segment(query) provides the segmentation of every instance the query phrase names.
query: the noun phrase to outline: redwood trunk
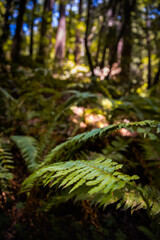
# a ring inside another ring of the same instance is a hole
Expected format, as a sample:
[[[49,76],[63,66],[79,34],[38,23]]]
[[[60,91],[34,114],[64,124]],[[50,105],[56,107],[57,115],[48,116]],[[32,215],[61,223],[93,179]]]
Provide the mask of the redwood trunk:
[[[60,15],[59,20],[57,33],[56,37],[55,52],[55,60],[59,63],[61,64],[65,55],[66,36],[66,25],[65,8],[65,1],[62,0],[60,3]]]

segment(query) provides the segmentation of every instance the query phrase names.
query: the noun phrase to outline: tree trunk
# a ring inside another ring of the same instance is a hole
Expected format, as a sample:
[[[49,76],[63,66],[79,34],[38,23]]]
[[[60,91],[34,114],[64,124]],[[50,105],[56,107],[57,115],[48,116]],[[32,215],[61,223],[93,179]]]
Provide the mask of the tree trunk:
[[[71,0],[69,4],[70,4],[69,17],[69,21],[68,21],[66,33],[67,33],[67,40],[69,40],[65,43],[67,44],[66,51],[66,57],[68,60],[69,56],[69,55],[71,51],[70,44],[71,42],[70,41],[71,37],[72,33],[71,35],[72,27],[72,18],[73,20],[72,11],[72,3],[73,5],[72,1],[73,0]]]
[[[87,55],[88,62],[90,69],[90,70],[92,74],[93,77],[94,75],[94,67],[92,61],[91,56],[88,45],[88,40],[89,30],[90,20],[91,14],[92,8],[91,10],[92,6],[92,0],[88,0],[87,16],[86,21],[86,25],[85,40],[86,55]]]
[[[81,40],[82,42],[81,37],[81,35],[79,27],[78,26],[76,30],[76,34],[75,49],[75,62],[77,66],[80,62],[81,46]],[[82,19],[82,0],[79,0],[79,5],[78,20],[78,24],[81,23]]]
[[[0,44],[0,58],[3,58],[4,56],[3,48],[3,44],[5,43],[9,36],[10,31],[9,28],[9,17],[11,14],[11,7],[13,0],[7,0],[6,5],[6,10],[4,18],[4,23],[2,29],[2,34]]]
[[[121,58],[121,70],[122,68],[120,75],[121,82],[123,82],[127,84],[127,85],[129,84],[130,76],[130,69],[131,57],[132,43],[132,39],[131,22],[131,13],[134,9],[136,4],[136,0],[125,0],[124,11],[124,20],[125,26],[123,34],[123,46]]]
[[[43,64],[48,54],[48,48],[50,36],[50,31],[52,19],[53,5],[54,7],[54,0],[45,0],[44,2],[44,6],[42,19],[40,35],[40,42],[39,49],[37,57],[37,60],[38,62]]]
[[[25,7],[27,0],[22,0],[24,1],[20,1],[19,10],[19,14],[17,18],[16,27],[16,32],[13,40],[12,51],[11,56],[12,54],[12,58],[15,62],[18,61],[20,54],[21,37],[21,33],[23,22],[23,18],[25,11]]]
[[[34,35],[33,37],[34,33],[34,29],[33,31],[34,26],[35,12],[36,4],[36,0],[33,0],[33,4],[32,17],[31,28],[30,43],[30,56],[34,55],[33,54],[33,43],[34,45],[33,39]]]
[[[106,29],[106,25],[105,27],[106,23],[106,18],[107,17],[103,16],[103,21],[100,29],[99,32],[98,36],[99,36],[98,40],[97,49],[95,60],[96,64],[96,66],[100,65],[99,60],[99,56],[101,48],[103,37],[104,33]],[[102,65],[102,60],[101,63]],[[106,47],[105,48],[106,50]]]
[[[110,33],[106,34],[104,48],[103,47],[102,57],[100,65],[101,70],[103,68],[105,64],[105,60],[106,52],[107,47],[111,47],[109,48],[110,52],[109,62],[110,64],[110,59],[114,57],[115,59],[115,56],[113,52],[116,48],[116,43],[115,45],[116,38],[115,19],[114,20],[115,16],[116,9],[118,5],[117,0],[113,1],[114,0],[110,0],[108,6],[108,10],[107,10],[105,22],[108,23],[109,28],[109,32]]]
[[[55,60],[59,63],[57,64],[62,64],[63,59],[65,55],[66,36],[66,25],[65,8],[65,1],[63,0],[61,0],[60,5],[60,11],[59,9],[60,15],[59,20],[57,33],[56,36],[55,53]]]
[[[150,27],[150,22],[148,14],[148,8],[147,6],[146,17],[146,35],[147,43],[148,59],[148,89],[152,88],[151,87],[151,80],[152,82],[151,75],[151,50],[150,37],[149,33]]]

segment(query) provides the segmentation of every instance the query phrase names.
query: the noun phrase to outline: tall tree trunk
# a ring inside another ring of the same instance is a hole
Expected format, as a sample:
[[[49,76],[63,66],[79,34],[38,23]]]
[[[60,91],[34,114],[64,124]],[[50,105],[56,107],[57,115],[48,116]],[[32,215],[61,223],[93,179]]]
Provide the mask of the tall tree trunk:
[[[108,10],[106,14],[105,20],[106,24],[107,22],[109,27],[109,32],[110,33],[106,34],[104,48],[103,47],[102,57],[100,65],[101,70],[104,67],[105,63],[106,51],[107,47],[111,47],[108,49],[110,50],[109,65],[110,63],[110,59],[114,57],[115,59],[115,56],[113,52],[115,50],[116,46],[115,41],[116,41],[116,37],[115,31],[116,33],[115,24],[115,15],[116,9],[118,5],[117,0],[110,0],[108,6]]]
[[[65,7],[65,1],[63,0],[61,0],[60,5],[60,11],[59,9],[60,15],[59,20],[57,33],[56,36],[55,53],[55,60],[60,64],[62,64],[63,59],[65,55],[66,36],[66,24]]]
[[[48,54],[48,48],[50,35],[51,35],[49,31],[51,29],[52,15],[54,3],[54,0],[45,0],[44,2],[44,6],[42,19],[40,35],[40,42],[39,49],[37,57],[37,61],[43,64]]]
[[[35,12],[36,4],[37,0],[33,0],[33,8],[32,13],[31,28],[30,43],[30,56],[34,55],[33,54],[33,43],[34,45],[33,39],[34,35],[33,37],[34,33],[34,28],[33,30],[34,26]]]
[[[89,25],[90,27],[90,20],[92,8],[92,0],[88,0],[87,16],[86,21],[86,25],[85,40],[86,56],[87,56],[88,62],[90,69],[90,70],[92,74],[93,77],[94,75],[94,67],[92,61],[91,55],[89,50],[88,41],[89,29],[90,29]]]
[[[67,25],[67,29],[66,33],[68,33],[67,36],[67,40],[69,40],[65,43],[67,44],[68,43],[68,46],[66,48],[66,57],[68,60],[69,56],[70,51],[71,53],[70,44],[71,35],[73,34],[71,34],[72,28],[72,18],[73,20],[72,11],[72,3],[73,5],[72,0],[70,0],[70,5],[69,16],[69,20]]]
[[[131,57],[132,43],[132,39],[131,22],[131,12],[134,11],[136,3],[136,0],[125,0],[124,11],[124,18],[125,26],[123,36],[123,46],[121,60],[121,70],[122,68],[120,75],[121,82],[123,82],[127,84],[127,85],[129,84],[130,76],[130,69]]]
[[[101,27],[99,31],[98,38],[97,50],[95,59],[96,65],[96,66],[100,65],[99,60],[99,56],[101,48],[103,37],[104,33],[106,29],[106,16],[103,16],[103,21]]]
[[[151,80],[152,82],[151,75],[151,50],[150,37],[149,33],[150,27],[150,22],[148,12],[148,8],[147,6],[146,17],[146,35],[147,43],[148,59],[148,89],[152,88],[151,87]]]
[[[81,38],[81,34],[80,32],[79,25],[76,30],[76,34],[75,49],[75,61],[76,65],[78,65],[80,61],[81,45],[81,40],[82,42]],[[82,20],[82,0],[79,0],[79,4],[78,19],[78,24],[80,24]]]
[[[21,1],[23,0],[20,1],[19,10],[19,14],[17,18],[16,27],[16,32],[13,40],[12,51],[11,56],[12,54],[12,58],[15,62],[18,61],[20,54],[21,37],[21,33],[23,22],[23,18],[25,11],[25,7],[27,0],[25,0]]]
[[[0,41],[0,58],[4,57],[3,46],[3,45],[8,38],[9,36],[10,31],[9,30],[9,17],[11,14],[11,7],[13,0],[7,0],[6,3],[6,10],[4,18],[4,23],[2,29],[2,35]]]

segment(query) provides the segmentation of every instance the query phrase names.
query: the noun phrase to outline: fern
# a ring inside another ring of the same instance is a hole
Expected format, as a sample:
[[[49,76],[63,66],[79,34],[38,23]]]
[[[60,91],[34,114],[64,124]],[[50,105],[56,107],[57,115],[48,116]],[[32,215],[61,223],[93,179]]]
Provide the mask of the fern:
[[[131,184],[131,181],[137,179],[137,176],[133,176],[131,177],[127,175],[120,172],[122,165],[118,164],[110,159],[98,158],[99,159],[89,161],[81,160],[55,163],[39,170],[32,174],[29,178],[24,181],[23,186],[23,192],[32,188],[35,182],[40,181],[44,186],[49,184],[50,188],[51,187],[57,184],[62,188],[71,187],[69,193],[76,192],[75,190],[85,185],[86,189],[87,189],[86,194],[87,195],[83,194],[83,198],[91,198],[95,197],[97,193],[100,194],[108,194],[111,196],[114,191],[124,188],[127,184]],[[80,194],[77,197],[77,199],[81,199]]]
[[[140,145],[141,145],[144,151],[144,157],[148,162],[149,160],[151,164],[152,161],[152,163],[156,161],[158,163],[160,163],[159,160],[160,162],[160,142],[157,138],[157,140],[148,140],[148,139],[145,141],[141,141]]]
[[[159,120],[160,109],[159,108],[159,99],[152,97],[141,97],[137,95],[128,95],[130,96],[121,97],[118,101],[116,100],[112,100],[113,105],[112,109],[110,113],[112,115],[111,120],[111,121],[122,116],[131,119],[137,119],[142,120],[148,118],[152,115],[152,119],[156,119]]]
[[[155,191],[148,187],[143,188],[135,184],[134,180],[138,179],[138,176],[131,176],[122,173],[122,165],[105,158],[100,158],[93,160],[87,160],[89,161],[82,160],[62,162],[59,162],[51,164],[52,160],[56,161],[60,161],[60,159],[68,160],[70,156],[87,143],[93,141],[91,142],[97,143],[95,142],[116,130],[124,128],[124,127],[132,131],[138,128],[141,133],[148,134],[151,129],[156,127],[159,133],[159,124],[154,121],[143,121],[141,122],[129,123],[113,125],[100,129],[95,129],[89,132],[78,135],[61,144],[51,151],[51,153],[45,158],[45,162],[40,169],[28,177],[22,184],[22,192],[29,191],[36,185],[36,186],[40,185],[52,187],[57,186],[62,189],[66,189],[66,194],[59,198],[55,197],[59,201],[63,201],[75,197],[75,201],[85,199],[89,200],[93,203],[97,203],[100,205],[106,206],[111,203],[118,202],[117,208],[123,206],[125,210],[130,207],[132,211],[142,208],[146,208],[151,214],[158,214],[160,211],[160,200],[156,189]],[[114,142],[112,145],[125,151],[126,145],[122,146]],[[47,163],[47,167],[43,165]]]
[[[153,186],[153,184],[159,188],[160,184],[160,177],[159,179],[160,171],[160,143],[159,139],[153,139],[155,140],[149,139],[148,138],[140,141],[140,145],[142,149],[143,156],[145,163],[145,170],[146,174],[148,174]]]
[[[145,127],[145,132],[149,132],[151,128],[157,127],[157,132],[158,130],[158,122],[154,121],[147,120],[145,121],[129,123],[121,123],[114,125],[110,125],[106,127],[98,129],[95,129],[89,132],[87,132],[77,135],[76,136],[61,144],[56,147],[45,157],[44,162],[45,164],[49,164],[53,162],[61,161],[70,159],[70,158],[74,152],[78,151],[80,148],[84,147],[87,143],[91,142],[96,144],[97,141],[99,141],[113,132],[113,131],[123,129],[121,128],[126,128],[132,131],[136,128],[141,127],[141,128]]]
[[[2,191],[6,190],[9,184],[9,181],[13,176],[11,172],[11,170],[13,167],[13,158],[9,148],[9,145],[5,143],[6,142],[2,139],[0,139],[0,186],[2,190]]]
[[[97,203],[101,206],[105,207],[111,203],[118,202],[117,208],[123,206],[124,210],[125,209],[131,208],[132,212],[141,208],[147,209],[150,213],[154,215],[160,213],[160,201],[159,192],[154,190],[147,186],[143,189],[135,184],[134,180],[138,179],[138,175],[131,176],[121,173],[122,165],[118,164],[110,159],[99,158],[93,161],[83,161],[85,160],[63,162],[55,163],[37,171],[24,181],[22,187],[22,192],[29,191],[33,188],[34,184],[41,184],[45,186],[49,184],[49,187],[57,186],[62,189],[68,189],[62,197],[55,197],[56,200],[61,202],[69,199],[75,197],[75,201],[82,200],[90,200],[92,204]],[[54,198],[51,200],[54,201]]]
[[[37,168],[38,164],[36,161],[39,152],[37,140],[32,137],[28,136],[11,136],[11,140],[17,145],[20,150],[21,153],[23,157],[26,162],[26,164],[29,170],[32,172]]]

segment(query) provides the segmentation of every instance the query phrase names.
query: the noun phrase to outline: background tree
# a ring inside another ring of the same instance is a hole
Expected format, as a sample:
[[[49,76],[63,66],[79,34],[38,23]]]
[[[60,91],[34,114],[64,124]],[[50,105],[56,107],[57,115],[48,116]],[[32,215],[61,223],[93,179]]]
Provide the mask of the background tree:
[[[54,0],[45,0],[44,3],[43,13],[41,26],[40,35],[40,41],[38,54],[37,59],[38,62],[43,63],[48,54],[48,46],[50,42],[51,32],[52,32],[51,29],[52,15],[54,3]]]
[[[10,17],[12,13],[11,12],[13,0],[7,0],[6,3],[6,8],[5,6],[6,12],[5,10],[4,20],[2,28],[2,34],[0,42],[0,58],[3,57],[4,57],[4,53],[3,48],[4,43],[6,42],[9,37],[10,32],[9,29],[9,17]]]
[[[62,64],[63,59],[65,55],[66,36],[66,24],[65,7],[65,1],[63,0],[60,1],[59,10],[59,15],[60,13],[59,18],[58,27],[56,36],[55,53],[55,61],[56,61],[60,64]]]
[[[160,1],[146,0],[63,0],[54,1],[44,0],[13,0],[1,0],[0,6],[0,145],[0,239],[25,239],[66,240],[70,239],[99,240],[160,240],[160,97]]]
[[[31,26],[30,41],[30,46],[29,48],[30,56],[34,55],[33,54],[33,49],[34,39],[33,41],[34,35],[34,27],[35,13],[37,0],[33,0],[33,7],[32,11]]]
[[[78,64],[80,63],[81,46],[82,42],[80,28],[81,23],[82,19],[82,11],[83,1],[81,0],[79,0],[78,11],[78,23],[76,31],[76,35],[75,46],[75,63]]]
[[[124,30],[123,31],[123,35],[122,39],[123,43],[121,59],[121,63],[120,65],[122,70],[121,71],[120,76],[121,82],[128,83],[129,85],[130,79],[130,67],[131,59],[132,41],[132,13],[135,9],[136,5],[136,0],[132,0],[130,1],[125,1],[124,6],[124,27],[123,25]]]
[[[16,30],[15,35],[13,40],[12,51],[12,58],[15,62],[19,60],[20,52],[21,45],[22,33],[23,18],[25,12],[25,8],[27,0],[24,0],[19,2],[19,7],[18,11],[19,11],[16,23]]]

